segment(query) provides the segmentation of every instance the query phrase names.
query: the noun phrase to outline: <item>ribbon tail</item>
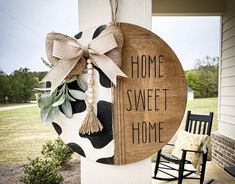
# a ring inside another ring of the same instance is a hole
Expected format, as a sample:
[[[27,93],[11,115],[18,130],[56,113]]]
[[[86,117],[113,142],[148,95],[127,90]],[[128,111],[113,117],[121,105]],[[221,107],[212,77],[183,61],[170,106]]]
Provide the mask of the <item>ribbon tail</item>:
[[[57,64],[52,68],[40,82],[45,82],[50,81],[51,83],[51,89],[50,94],[52,94],[55,90],[61,83],[72,70],[75,66],[77,64],[78,60],[77,59],[75,60],[69,61],[63,60],[59,60]]]
[[[104,55],[90,55],[95,65],[101,69],[104,73],[112,82],[116,87],[116,80],[117,76],[126,77],[127,77],[117,65],[108,57]]]

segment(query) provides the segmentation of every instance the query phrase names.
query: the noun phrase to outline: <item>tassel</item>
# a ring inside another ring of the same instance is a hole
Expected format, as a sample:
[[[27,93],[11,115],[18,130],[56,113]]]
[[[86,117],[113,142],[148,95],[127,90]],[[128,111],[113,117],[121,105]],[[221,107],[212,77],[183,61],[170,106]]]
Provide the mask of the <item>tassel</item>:
[[[94,106],[93,108],[94,100],[94,91],[93,84],[94,86],[93,72],[93,68],[92,61],[89,59],[87,59],[87,65],[88,81],[87,79],[88,87],[88,97],[87,114],[80,128],[79,133],[83,134],[87,134],[89,135],[96,132],[102,131],[103,127],[101,123],[97,117],[94,111]]]
[[[91,107],[91,110],[89,107],[88,112],[83,122],[79,132],[82,134],[88,134],[88,135],[92,134],[96,132],[102,131],[103,127],[101,123],[97,117],[94,112],[93,107]]]

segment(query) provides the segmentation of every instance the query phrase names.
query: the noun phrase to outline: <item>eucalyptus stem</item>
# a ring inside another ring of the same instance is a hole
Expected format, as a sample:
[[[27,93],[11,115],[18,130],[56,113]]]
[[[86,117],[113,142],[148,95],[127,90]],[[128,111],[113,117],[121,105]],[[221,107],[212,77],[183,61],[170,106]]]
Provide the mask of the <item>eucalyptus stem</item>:
[[[76,103],[76,100],[85,100],[87,95],[83,92],[86,90],[86,85],[85,87],[84,82],[79,79],[79,83],[81,87],[82,91],[80,90],[69,89],[68,85],[68,81],[66,80],[63,81],[59,88],[58,88],[50,95],[46,95],[46,93],[42,93],[38,100],[38,105],[41,110],[40,115],[41,113],[41,119],[45,122],[53,122],[54,119],[59,110],[62,110],[58,107],[61,106],[63,112],[67,118],[72,118],[72,108],[71,101]]]

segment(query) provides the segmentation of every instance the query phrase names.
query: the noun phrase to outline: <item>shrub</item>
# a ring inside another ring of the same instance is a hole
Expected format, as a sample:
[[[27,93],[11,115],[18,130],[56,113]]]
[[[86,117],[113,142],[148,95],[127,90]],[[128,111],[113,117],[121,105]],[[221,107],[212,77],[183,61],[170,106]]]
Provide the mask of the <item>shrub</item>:
[[[64,144],[62,140],[58,138],[58,139],[53,142],[49,140],[43,145],[42,150],[41,152],[43,157],[38,157],[34,159],[33,160],[29,159],[29,164],[25,165],[23,170],[24,174],[21,178],[21,181],[26,184],[59,184],[63,181],[63,177],[60,173],[61,167],[62,165],[70,160],[73,153],[73,151],[65,144]]]
[[[58,139],[55,140],[54,143],[51,141],[50,140],[46,142],[47,143],[43,145],[41,153],[47,158],[50,158],[54,160],[60,165],[61,165],[67,162],[71,159],[73,153],[72,149],[67,146],[62,140],[58,138]]]
[[[48,158],[40,158],[38,157],[30,161],[29,164],[25,165],[23,171],[25,175],[21,177],[21,181],[26,184],[60,184],[63,180],[63,178],[61,174],[60,173],[60,167],[56,161]]]

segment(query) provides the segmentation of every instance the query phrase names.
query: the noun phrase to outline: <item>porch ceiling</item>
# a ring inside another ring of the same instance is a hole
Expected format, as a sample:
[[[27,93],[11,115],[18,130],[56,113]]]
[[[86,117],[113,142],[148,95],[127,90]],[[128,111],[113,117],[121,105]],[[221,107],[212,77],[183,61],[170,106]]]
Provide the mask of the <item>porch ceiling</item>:
[[[152,12],[153,16],[160,15],[180,15],[187,15],[191,15],[212,16],[216,16],[222,15],[225,11],[227,3],[227,0],[152,0]]]

